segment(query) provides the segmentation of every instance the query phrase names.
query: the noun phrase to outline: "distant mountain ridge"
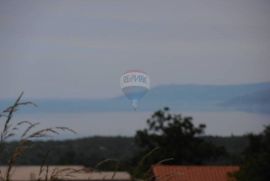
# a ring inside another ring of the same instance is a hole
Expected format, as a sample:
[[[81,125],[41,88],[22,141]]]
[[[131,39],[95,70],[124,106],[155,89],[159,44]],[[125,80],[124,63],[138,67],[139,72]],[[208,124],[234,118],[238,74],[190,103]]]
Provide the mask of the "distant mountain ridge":
[[[265,90],[257,91],[256,92],[242,96],[240,96],[230,100],[223,103],[223,106],[228,108],[242,110],[250,112],[263,112],[270,113],[270,89]]]
[[[255,99],[269,100],[270,81],[264,83],[245,84],[233,85],[198,85],[194,84],[176,85],[162,85],[152,88],[146,96],[139,103],[139,111],[155,111],[165,106],[168,106],[177,111],[207,111],[240,110],[245,107],[244,111],[248,111],[248,108],[251,100],[255,101],[258,105],[262,106],[265,104]],[[31,100],[40,106],[37,108],[26,108],[24,112],[110,112],[133,111],[130,105],[130,101],[123,96],[119,96],[114,98],[102,99],[94,99],[90,100],[84,99],[70,99],[58,100],[54,99],[50,100],[49,99]],[[3,109],[11,103],[11,100],[0,100],[0,108]]]

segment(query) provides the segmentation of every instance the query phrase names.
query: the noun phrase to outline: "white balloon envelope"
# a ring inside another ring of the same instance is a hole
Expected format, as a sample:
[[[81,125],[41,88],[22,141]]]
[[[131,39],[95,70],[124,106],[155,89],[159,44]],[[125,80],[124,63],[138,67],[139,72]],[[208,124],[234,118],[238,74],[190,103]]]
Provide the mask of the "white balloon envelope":
[[[134,70],[130,71],[129,71],[123,74],[120,79],[120,85],[122,90],[128,99],[132,101],[132,105],[135,110],[137,109],[138,105],[138,101],[147,93],[150,88],[150,81],[149,77],[145,72]]]

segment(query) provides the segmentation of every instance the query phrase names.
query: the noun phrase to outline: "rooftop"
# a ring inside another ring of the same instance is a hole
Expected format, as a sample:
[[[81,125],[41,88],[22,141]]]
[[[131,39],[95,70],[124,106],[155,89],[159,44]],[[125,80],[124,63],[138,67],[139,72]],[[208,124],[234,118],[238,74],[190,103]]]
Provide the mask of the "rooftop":
[[[234,179],[230,178],[228,174],[239,170],[239,166],[184,166],[155,165],[152,169],[156,181],[209,181],[227,181],[229,180],[234,181]]]

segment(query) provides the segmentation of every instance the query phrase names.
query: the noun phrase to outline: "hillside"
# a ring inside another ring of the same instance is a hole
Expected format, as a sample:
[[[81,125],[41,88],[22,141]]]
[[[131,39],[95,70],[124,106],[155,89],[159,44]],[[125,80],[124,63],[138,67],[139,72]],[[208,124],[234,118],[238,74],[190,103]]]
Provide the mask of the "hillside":
[[[253,93],[242,96],[237,97],[223,103],[223,106],[227,108],[234,109],[243,110],[251,112],[259,112],[270,113],[270,89],[266,89],[268,90],[257,91]]]
[[[88,138],[84,138],[71,140],[57,141],[47,140],[49,141],[34,141],[30,149],[25,152],[24,156],[19,159],[17,163],[25,165],[40,165],[45,158],[47,154],[49,154],[46,163],[55,165],[76,164],[81,164],[94,167],[98,163],[106,159],[116,159],[122,162],[129,160],[138,149],[134,142],[134,138],[124,137],[90,137]],[[14,141],[6,144],[7,148],[3,154],[0,165],[7,164],[7,158],[10,158],[10,155],[18,143]]]
[[[263,102],[258,100],[264,100],[269,97],[270,83],[266,83],[231,85],[164,85],[153,87],[145,97],[141,100],[140,104],[139,111],[150,111],[152,112],[161,108],[161,107],[168,106],[173,110],[180,111],[209,111],[238,109],[238,105],[241,103],[249,104],[252,100],[256,102],[256,105],[260,106]],[[50,100],[46,99],[31,100],[40,106],[37,109],[29,108],[24,109],[25,112],[99,112],[132,111],[129,101],[123,96],[119,96],[108,99],[64,99],[60,100],[54,99]],[[11,104],[13,100],[0,100],[0,108],[4,109],[7,105]]]
[[[117,160],[123,164],[131,161],[134,155],[139,151],[139,147],[136,145],[133,137],[91,137],[87,138],[77,139],[72,140],[56,141],[35,141],[29,150],[18,160],[17,164],[36,165],[40,165],[46,156],[47,153],[49,153],[47,160],[46,159],[47,164],[62,165],[69,164],[81,164],[93,167],[102,160],[109,159]],[[248,141],[247,137],[243,136],[220,137],[206,136],[202,138],[216,145],[220,146],[224,146],[227,151],[233,155],[239,155],[244,149],[248,145]],[[10,142],[6,144],[7,148],[3,155],[0,163],[1,165],[6,164],[10,155],[17,144],[17,142]],[[227,160],[227,162],[234,161],[232,160]]]

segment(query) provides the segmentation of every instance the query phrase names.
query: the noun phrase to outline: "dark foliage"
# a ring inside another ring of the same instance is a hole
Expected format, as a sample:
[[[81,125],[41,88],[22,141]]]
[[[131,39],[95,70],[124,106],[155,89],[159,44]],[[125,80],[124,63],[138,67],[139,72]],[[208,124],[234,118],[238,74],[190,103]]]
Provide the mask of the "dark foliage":
[[[45,163],[57,165],[74,164],[82,164],[93,167],[99,162],[105,159],[117,160],[122,163],[129,162],[134,155],[142,150],[138,145],[136,145],[133,137],[91,137],[87,138],[78,139],[70,140],[58,140],[36,141],[32,142],[31,147],[25,153],[23,157],[18,158],[17,164],[35,165],[39,165],[48,152],[48,157]],[[243,151],[248,143],[248,138],[243,136],[220,137],[218,136],[203,136],[201,138],[210,143],[219,146],[224,146],[229,153],[238,157]],[[18,143],[16,140],[12,142],[6,142],[6,150],[1,154],[2,156],[0,162],[0,164],[7,164],[7,159],[14,149]],[[102,167],[107,167],[110,162],[106,162],[106,164],[104,163]],[[226,162],[230,163],[233,161],[227,158]],[[222,162],[217,161],[218,164]]]
[[[249,134],[249,145],[245,151],[244,152],[244,160],[239,172],[236,173],[235,176],[239,181],[269,181],[270,179],[270,171],[269,173],[270,167],[270,125],[265,128],[264,132],[258,135]]]
[[[216,146],[210,142],[206,142],[202,137],[206,126],[202,124],[195,126],[192,122],[192,117],[183,117],[179,114],[171,114],[169,108],[165,108],[162,110],[160,110],[154,113],[151,118],[147,120],[148,128],[138,131],[135,138],[137,144],[143,149],[142,153],[137,157],[140,158],[152,150],[155,149],[148,158],[144,160],[144,166],[143,170],[153,164],[160,162],[166,161],[166,164],[186,164],[184,165],[197,164],[212,163],[217,160],[221,156],[226,154],[224,147],[220,146]]]
[[[53,165],[82,165],[89,166],[93,168],[100,162],[107,160],[103,164],[99,165],[99,169],[108,170],[112,170],[117,166],[123,168],[127,168],[125,164],[127,160],[129,160],[138,149],[134,142],[134,138],[124,137],[92,137],[90,138],[85,138],[73,140],[55,141],[50,140],[46,141],[36,141],[32,142],[30,149],[25,152],[23,157],[18,158],[17,164],[26,165],[40,165],[44,157],[48,154],[48,156],[46,160],[46,164]],[[7,159],[15,148],[18,143],[17,141],[6,143],[6,150],[3,154],[0,164],[7,164]]]

